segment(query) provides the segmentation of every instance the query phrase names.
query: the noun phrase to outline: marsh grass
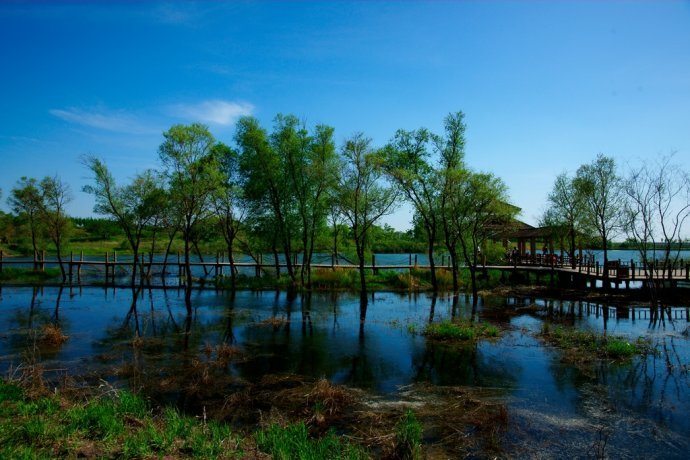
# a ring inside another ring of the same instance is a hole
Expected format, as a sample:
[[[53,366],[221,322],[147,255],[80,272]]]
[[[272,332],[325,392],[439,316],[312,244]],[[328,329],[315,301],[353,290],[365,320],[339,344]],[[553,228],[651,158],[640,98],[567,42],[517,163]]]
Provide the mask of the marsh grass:
[[[499,333],[498,329],[494,326],[486,323],[478,323],[467,321],[446,321],[430,324],[426,327],[423,334],[428,338],[438,340],[453,340],[468,341],[483,338],[497,337]]]
[[[418,421],[413,411],[408,409],[404,414],[395,427],[395,445],[393,455],[394,458],[406,460],[417,460],[422,458],[422,426]]]
[[[68,400],[56,393],[33,400],[18,384],[0,381],[0,458],[54,458],[59,457],[78,458],[143,458],[147,457],[192,458],[231,458],[240,457],[239,438],[235,437],[227,425],[213,421],[203,422],[190,417],[180,415],[175,409],[164,409],[157,417],[143,398],[128,392],[110,392],[106,395],[96,395],[83,402]]]
[[[548,342],[565,351],[568,359],[575,361],[587,361],[595,358],[604,359],[624,360],[636,355],[650,352],[649,343],[640,337],[633,343],[620,337],[598,334],[593,332],[567,328],[559,326],[553,328],[546,322],[542,327],[541,336]]]
[[[280,460],[297,459],[311,460],[332,459],[364,459],[369,458],[368,454],[361,448],[344,441],[332,431],[320,438],[310,438],[307,426],[303,423],[296,423],[284,427],[274,424],[256,433],[255,437],[258,448],[269,454],[274,459]]]
[[[68,340],[68,336],[63,334],[61,328],[56,324],[50,323],[43,326],[39,339],[40,344],[54,347],[58,347]]]
[[[21,382],[0,381],[0,458],[298,458],[302,459],[422,458],[431,452],[443,458],[482,457],[487,452],[500,455],[501,435],[507,424],[507,414],[504,405],[491,401],[497,397],[472,388],[423,386],[411,390],[409,402],[404,391],[401,401],[383,401],[367,396],[365,392],[334,384],[325,379],[315,381],[292,375],[271,375],[227,395],[224,402],[205,398],[202,405],[187,408],[195,417],[181,413],[176,407],[153,405],[140,395],[118,390],[104,383],[98,387],[80,388],[70,393],[65,387],[36,396]]]
[[[166,407],[154,411],[143,398],[129,392],[110,390],[104,394],[91,396],[84,402],[69,400],[56,393],[34,399],[18,384],[0,380],[0,458],[244,458],[243,445],[280,459],[296,458],[311,459],[360,459],[369,457],[364,449],[344,440],[331,431],[322,436],[312,436],[306,424],[301,421],[284,425],[273,424],[250,435],[247,440],[233,434],[229,425],[218,421],[195,418],[183,415],[176,408]],[[309,397],[320,399],[326,410],[336,410],[344,397],[335,386],[319,381]]]

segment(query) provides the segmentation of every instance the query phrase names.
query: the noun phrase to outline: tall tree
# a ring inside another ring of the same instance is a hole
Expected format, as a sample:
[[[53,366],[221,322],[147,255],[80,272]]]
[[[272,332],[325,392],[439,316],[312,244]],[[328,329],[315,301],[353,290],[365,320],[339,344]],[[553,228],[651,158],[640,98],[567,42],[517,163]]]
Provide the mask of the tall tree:
[[[94,213],[112,217],[124,233],[133,255],[131,278],[131,285],[135,286],[137,277],[137,269],[141,268],[140,276],[144,277],[143,257],[140,261],[140,246],[144,229],[160,219],[162,190],[159,186],[159,181],[154,172],[150,170],[136,176],[128,186],[118,186],[109,170],[103,161],[94,156],[86,156],[83,160],[84,164],[93,174],[93,185],[84,186],[82,190],[95,196]]]
[[[292,126],[280,117],[276,119],[276,125],[271,138],[254,117],[243,117],[238,121],[235,139],[240,149],[240,169],[243,180],[243,193],[250,207],[252,219],[263,224],[270,220],[273,227],[271,246],[275,256],[282,249],[288,275],[294,284],[297,278],[293,262],[293,234],[298,225],[294,205],[294,195],[290,189],[284,160],[291,150],[295,148],[296,136]]]
[[[574,182],[576,193],[582,198],[584,205],[583,217],[588,225],[595,229],[601,240],[604,259],[603,282],[604,289],[608,289],[608,244],[621,228],[621,214],[623,203],[623,190],[620,178],[617,173],[615,162],[612,158],[599,154],[593,162],[583,165],[578,168]]]
[[[53,177],[46,177],[41,181],[39,185],[41,193],[41,218],[45,225],[48,234],[56,248],[57,257],[62,277],[62,283],[66,282],[66,272],[63,261],[62,252],[68,236],[70,228],[70,222],[65,208],[72,198],[69,186],[61,180],[57,175]]]
[[[159,156],[165,168],[165,173],[169,183],[170,197],[175,202],[181,218],[181,229],[184,242],[184,261],[186,285],[185,297],[188,302],[191,298],[191,286],[192,278],[190,261],[192,233],[196,224],[210,213],[212,195],[221,182],[218,162],[214,152],[215,140],[206,126],[195,123],[190,125],[175,125],[163,134],[164,140],[159,149]]]
[[[317,125],[310,140],[306,165],[304,171],[306,190],[302,193],[304,205],[300,204],[300,214],[302,221],[302,242],[304,250],[302,277],[302,283],[305,284],[304,275],[305,270],[307,274],[306,286],[311,287],[311,264],[315,247],[316,235],[318,230],[324,227],[328,215],[331,209],[330,202],[332,191],[336,188],[339,175],[340,167],[333,138],[334,129],[329,126]]]
[[[417,218],[422,225],[427,238],[427,250],[430,267],[432,289],[437,292],[438,286],[435,267],[434,250],[438,228],[440,177],[432,163],[430,148],[432,136],[428,130],[422,128],[415,131],[398,130],[392,140],[383,151],[381,165],[387,175],[397,186],[409,202],[414,206]]]
[[[684,225],[690,214],[690,175],[679,166],[671,163],[672,157],[666,156],[654,163],[646,163],[630,172],[624,183],[626,197],[624,217],[624,228],[629,238],[636,243],[640,258],[650,280],[649,287],[653,289],[655,284],[651,282],[658,273],[659,267],[648,270],[656,259],[661,261],[661,269],[670,268],[678,262],[684,229]]]
[[[552,190],[548,196],[548,202],[549,206],[542,219],[544,224],[553,228],[558,234],[567,238],[569,247],[568,254],[570,259],[573,270],[577,264],[575,255],[576,247],[576,241],[578,234],[583,233],[583,227],[584,203],[583,198],[575,184],[574,179],[569,178],[565,172],[556,177]]]
[[[310,175],[310,147],[312,140],[305,126],[295,116],[278,114],[275,119],[273,131],[269,140],[284,173],[284,190],[285,198],[283,202],[288,205],[283,211],[282,215],[288,222],[286,226],[286,240],[300,235],[301,248],[303,253],[300,266],[300,284],[305,285],[305,274],[310,266],[310,260],[306,260],[311,232],[309,219],[310,209],[315,203],[312,202],[312,183]],[[292,246],[292,242],[286,242],[282,244]]]
[[[458,248],[458,235],[453,229],[452,215],[449,211],[452,196],[455,191],[455,179],[461,177],[459,173],[463,167],[465,140],[464,134],[465,132],[464,115],[462,111],[451,113],[444,119],[445,136],[433,136],[434,146],[440,157],[440,166],[439,170],[440,182],[440,191],[439,206],[444,242],[450,258],[454,293],[459,291],[459,282],[458,275],[459,271]]]
[[[368,233],[372,226],[383,216],[392,211],[397,197],[397,192],[392,188],[386,187],[380,183],[382,172],[377,166],[379,159],[371,148],[371,140],[359,132],[346,140],[341,150],[344,164],[339,185],[340,209],[350,224],[358,258],[360,279],[360,295],[362,304],[366,306],[367,298],[367,291],[364,265]]]
[[[218,224],[226,244],[230,269],[232,288],[236,287],[237,271],[234,258],[234,246],[240,231],[245,215],[245,208],[243,204],[242,190],[240,185],[238,153],[225,144],[219,143],[215,147],[221,173],[221,183],[213,197],[215,212],[218,219]]]
[[[16,187],[11,190],[11,194],[8,198],[8,203],[15,214],[21,218],[26,218],[30,233],[32,246],[34,257],[36,257],[38,250],[38,245],[40,214],[43,204],[43,198],[37,180],[33,178],[22,177],[18,182]]]
[[[460,249],[466,265],[469,268],[473,298],[473,305],[476,309],[478,297],[477,280],[477,269],[481,262],[481,249],[490,238],[501,228],[514,217],[515,208],[507,203],[507,187],[500,179],[489,173],[476,173],[466,169],[458,169],[453,174],[452,180],[454,193],[449,196],[446,211],[453,226],[453,231],[460,244]]]

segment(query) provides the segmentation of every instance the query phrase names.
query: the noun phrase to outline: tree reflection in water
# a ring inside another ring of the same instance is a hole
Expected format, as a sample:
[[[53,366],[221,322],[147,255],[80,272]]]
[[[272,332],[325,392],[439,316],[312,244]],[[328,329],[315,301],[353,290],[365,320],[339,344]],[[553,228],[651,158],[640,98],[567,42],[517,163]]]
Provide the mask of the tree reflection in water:
[[[406,397],[406,390],[422,384],[438,389],[470,388],[477,395],[486,390],[504,402],[508,410],[507,449],[516,455],[573,452],[573,456],[642,455],[674,454],[689,445],[679,434],[690,432],[688,390],[689,339],[682,334],[688,321],[678,322],[666,311],[662,322],[635,321],[635,315],[608,314],[608,306],[580,300],[568,301],[534,298],[482,297],[473,315],[473,299],[462,296],[437,297],[379,292],[365,299],[350,293],[224,292],[197,291],[188,299],[180,291],[146,289],[129,291],[86,288],[67,301],[59,289],[3,288],[1,324],[6,338],[0,341],[4,369],[26,349],[31,331],[56,320],[71,336],[61,348],[40,354],[45,363],[55,367],[70,365],[78,372],[143,391],[152,398],[175,403],[191,411],[270,381],[281,382],[323,378],[393,400]],[[594,361],[585,369],[563,361],[560,352],[537,338],[545,322],[615,335],[648,336],[659,353],[625,362]],[[459,344],[429,341],[419,333],[430,321],[478,318],[492,323],[504,331],[499,339]],[[233,346],[222,361],[218,350],[222,345]]]

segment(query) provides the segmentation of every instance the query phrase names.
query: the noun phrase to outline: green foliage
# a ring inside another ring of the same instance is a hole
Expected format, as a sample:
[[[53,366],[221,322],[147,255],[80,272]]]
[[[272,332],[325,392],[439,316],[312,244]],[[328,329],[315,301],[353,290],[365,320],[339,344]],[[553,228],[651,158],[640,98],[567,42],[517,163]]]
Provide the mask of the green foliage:
[[[94,401],[82,407],[76,407],[67,411],[67,416],[72,430],[82,430],[85,436],[94,439],[105,439],[105,440],[119,436],[124,432],[124,425],[121,417],[116,417],[117,413],[115,405],[109,400]]]
[[[48,268],[44,271],[30,269],[16,268],[10,268],[4,267],[0,275],[0,281],[17,283],[40,284],[52,279],[54,279],[60,276],[60,270],[56,268]]]
[[[647,353],[649,347],[644,340],[640,339],[635,343],[631,343],[619,337],[615,337],[597,334],[593,332],[574,329],[569,329],[561,327],[557,327],[552,330],[546,322],[542,329],[542,335],[548,340],[558,347],[564,349],[573,354],[578,355],[582,358],[594,357],[616,359],[625,359],[637,354]]]
[[[424,335],[430,338],[440,340],[459,340],[468,341],[483,337],[497,337],[499,332],[495,326],[484,323],[464,322],[442,321],[444,322],[430,324],[425,328]]]
[[[17,385],[0,380],[0,403],[7,401],[21,401],[24,397],[24,393],[21,387],[17,386]]]
[[[422,426],[417,420],[413,412],[408,409],[405,413],[400,421],[396,424],[395,431],[395,448],[394,457],[399,459],[412,460],[422,459],[421,441],[422,439]]]
[[[181,416],[176,409],[166,408],[160,418],[154,418],[145,400],[128,392],[117,392],[113,399],[102,397],[92,399],[86,403],[70,403],[53,395],[34,400],[25,397],[21,387],[0,380],[0,458],[48,458],[63,457],[74,458],[82,455],[81,446],[87,446],[91,455],[108,458],[138,458],[168,456],[175,457],[214,458],[234,456],[239,442],[233,438],[229,426],[216,422],[202,423],[191,417]]]
[[[307,427],[303,422],[282,427],[273,423],[267,429],[257,432],[255,438],[259,449],[271,455],[273,459],[280,460],[298,459],[305,460],[336,459],[364,459],[368,457],[365,451],[358,447],[343,441],[331,431],[321,439],[313,439],[309,437]]]
[[[632,344],[628,342],[621,339],[612,338],[607,341],[604,349],[604,353],[609,357],[614,358],[624,358],[629,357],[635,354],[639,353],[639,349],[636,344]]]

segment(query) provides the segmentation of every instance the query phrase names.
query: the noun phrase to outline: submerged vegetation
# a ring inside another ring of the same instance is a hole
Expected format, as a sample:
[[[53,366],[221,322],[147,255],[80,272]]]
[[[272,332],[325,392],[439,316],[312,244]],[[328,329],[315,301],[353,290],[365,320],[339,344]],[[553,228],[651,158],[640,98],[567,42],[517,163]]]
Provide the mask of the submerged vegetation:
[[[424,331],[424,335],[429,338],[439,340],[472,340],[478,338],[482,338],[497,337],[499,333],[497,328],[492,325],[484,323],[478,323],[467,321],[460,322],[454,321],[444,321],[439,323],[429,324]]]
[[[626,359],[635,355],[647,353],[650,349],[648,342],[641,338],[632,343],[622,338],[605,335],[583,330],[566,328],[558,326],[553,329],[548,323],[544,323],[541,334],[543,338],[564,351],[569,359],[577,361],[588,361],[594,359]]]

